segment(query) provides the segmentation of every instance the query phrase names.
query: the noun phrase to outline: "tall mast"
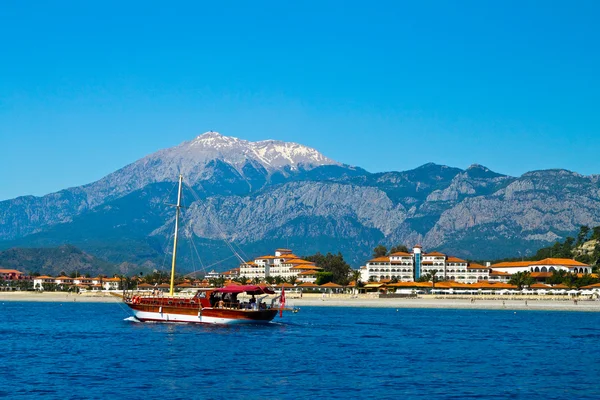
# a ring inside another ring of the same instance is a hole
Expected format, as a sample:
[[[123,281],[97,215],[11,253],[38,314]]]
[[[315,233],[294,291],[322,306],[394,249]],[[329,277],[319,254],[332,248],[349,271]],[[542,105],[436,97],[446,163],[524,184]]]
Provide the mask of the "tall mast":
[[[177,201],[176,210],[175,229],[173,250],[172,265],[170,285],[170,296],[174,296],[174,286],[175,276],[176,258],[178,238],[178,232],[179,218],[181,206],[182,182],[183,177],[180,173],[179,180],[178,197]]]

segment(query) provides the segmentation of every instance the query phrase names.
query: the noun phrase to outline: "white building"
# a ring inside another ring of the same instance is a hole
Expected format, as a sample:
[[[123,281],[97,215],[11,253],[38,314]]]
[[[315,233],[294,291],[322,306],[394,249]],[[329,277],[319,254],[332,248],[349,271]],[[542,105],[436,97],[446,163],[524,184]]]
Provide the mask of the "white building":
[[[257,278],[261,279],[278,276],[288,279],[294,277],[303,282],[314,282],[316,279],[316,273],[323,270],[311,261],[304,260],[293,254],[291,250],[287,249],[276,249],[274,256],[268,255],[257,257],[253,260],[240,265],[239,275],[251,279]]]
[[[592,266],[571,259],[557,258],[547,258],[539,261],[528,261],[504,262],[491,265],[491,268],[496,271],[513,274],[517,272],[529,272],[533,273],[544,272],[552,272],[556,270],[565,270],[571,273],[579,274],[592,273]]]
[[[491,272],[490,268],[438,252],[423,253],[421,246],[414,246],[412,253],[399,252],[369,260],[365,267],[361,267],[361,278],[364,282],[371,281],[379,281],[395,279],[401,282],[412,282],[417,280],[425,274],[434,274],[439,281],[447,280],[465,283],[473,283],[484,280],[488,280]]]

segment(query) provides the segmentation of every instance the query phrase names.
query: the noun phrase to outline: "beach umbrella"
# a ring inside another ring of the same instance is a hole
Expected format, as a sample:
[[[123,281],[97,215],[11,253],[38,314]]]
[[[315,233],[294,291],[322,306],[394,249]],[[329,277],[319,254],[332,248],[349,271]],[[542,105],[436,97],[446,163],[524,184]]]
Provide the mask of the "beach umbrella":
[[[582,292],[581,290],[581,295],[593,295],[594,293],[594,291],[590,290],[583,290]]]
[[[569,290],[567,293],[571,295],[575,295],[579,293],[579,291],[577,290],[572,289],[574,290]]]
[[[541,295],[545,295],[549,292],[547,290],[543,289],[539,290],[536,292]]]

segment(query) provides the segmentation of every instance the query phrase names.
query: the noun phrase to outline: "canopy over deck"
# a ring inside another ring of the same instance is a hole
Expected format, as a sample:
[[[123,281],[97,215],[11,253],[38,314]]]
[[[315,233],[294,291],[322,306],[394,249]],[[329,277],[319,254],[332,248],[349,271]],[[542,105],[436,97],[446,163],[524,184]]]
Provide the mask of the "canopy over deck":
[[[274,294],[275,292],[270,288],[266,286],[250,285],[230,285],[225,287],[221,288],[215,290],[215,292],[222,293],[246,293],[251,295],[268,294]]]

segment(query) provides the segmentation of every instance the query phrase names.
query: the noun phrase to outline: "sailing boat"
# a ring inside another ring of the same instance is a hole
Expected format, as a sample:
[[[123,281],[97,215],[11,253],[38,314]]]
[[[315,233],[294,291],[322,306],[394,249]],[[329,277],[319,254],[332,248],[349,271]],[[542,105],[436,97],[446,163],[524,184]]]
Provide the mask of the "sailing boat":
[[[273,299],[270,304],[261,301],[270,294],[274,294],[273,290],[267,286],[257,285],[226,286],[226,287],[201,291],[191,298],[179,297],[174,296],[175,270],[176,266],[178,234],[183,178],[180,174],[176,209],[175,230],[169,296],[154,295],[150,296],[127,295],[123,298],[126,305],[130,307],[135,317],[139,320],[145,322],[177,322],[207,324],[245,324],[268,323],[276,316],[278,310],[283,309],[284,300],[278,308],[275,303],[278,298]],[[247,303],[239,301],[237,296],[244,293],[252,297]],[[266,295],[257,299],[254,296]]]

